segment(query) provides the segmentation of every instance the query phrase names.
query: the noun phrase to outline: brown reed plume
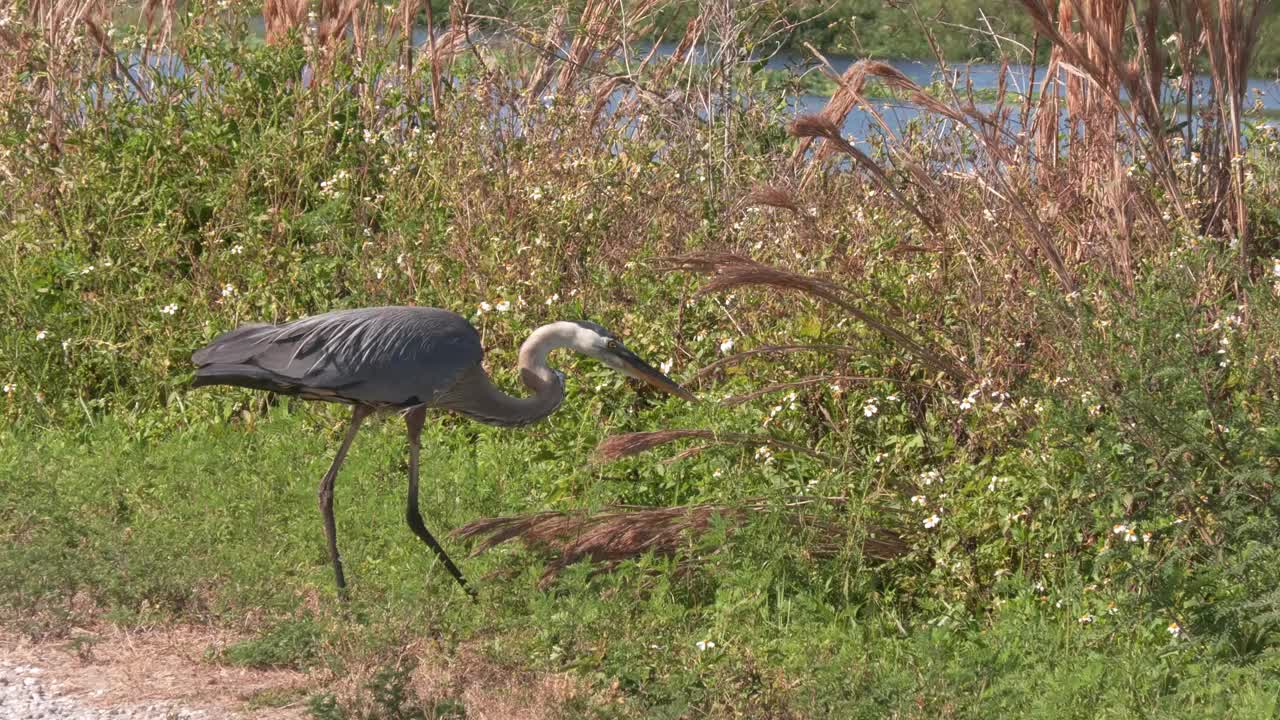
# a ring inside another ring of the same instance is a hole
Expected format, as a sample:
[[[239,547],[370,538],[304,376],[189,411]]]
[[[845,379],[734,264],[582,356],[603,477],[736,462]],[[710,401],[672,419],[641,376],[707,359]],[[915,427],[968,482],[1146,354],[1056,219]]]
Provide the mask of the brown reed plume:
[[[903,195],[889,178],[883,169],[869,157],[846,140],[832,120],[823,114],[812,114],[798,117],[789,127],[789,133],[798,138],[822,138],[849,157],[870,174],[879,188],[888,193],[903,207],[917,217],[931,233],[937,234],[938,230],[935,222],[922,211],[917,204],[912,202]]]
[[[304,30],[307,17],[308,4],[307,0],[264,0],[262,15],[265,23],[267,39],[268,43],[277,44],[282,43],[291,32]]]
[[[698,295],[729,290],[740,286],[763,285],[786,291],[798,291],[824,300],[837,306],[934,370],[944,373],[962,385],[972,378],[972,372],[945,350],[927,346],[885,322],[879,315],[856,305],[848,298],[855,293],[830,281],[802,275],[763,264],[741,256],[730,254],[695,254],[659,259],[671,271],[680,270],[710,275],[712,279],[698,291]]]
[[[538,587],[547,589],[566,567],[584,560],[603,565],[595,573],[611,571],[621,563],[651,553],[660,557],[675,557],[684,569],[697,559],[690,552],[699,535],[706,532],[714,519],[731,529],[769,513],[779,513],[789,527],[797,530],[810,529],[815,539],[804,546],[810,557],[833,557],[843,550],[856,529],[846,523],[836,522],[812,511],[821,505],[844,506],[846,499],[797,497],[777,507],[760,498],[735,505],[702,505],[647,508],[621,508],[593,515],[550,512],[475,520],[451,533],[461,539],[481,539],[471,553],[473,557],[506,542],[518,539],[527,547],[549,555]],[[874,527],[860,536],[862,555],[877,562],[898,558],[910,549],[894,531]]]

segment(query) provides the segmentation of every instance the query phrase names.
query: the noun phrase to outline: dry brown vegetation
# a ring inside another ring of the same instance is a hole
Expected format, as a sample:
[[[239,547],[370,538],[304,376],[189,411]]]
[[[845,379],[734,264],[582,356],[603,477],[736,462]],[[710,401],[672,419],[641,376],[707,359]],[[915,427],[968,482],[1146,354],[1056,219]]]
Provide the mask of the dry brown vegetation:
[[[557,512],[545,512],[522,516],[487,518],[468,523],[453,534],[464,539],[481,538],[472,553],[473,557],[508,541],[517,540],[550,556],[539,585],[547,588],[568,565],[587,560],[598,565],[594,572],[606,571],[647,554],[675,558],[682,564],[689,562],[698,536],[717,523],[730,532],[754,516],[770,513],[777,514],[796,531],[813,533],[813,540],[805,545],[811,557],[835,557],[849,542],[850,524],[834,521],[818,512],[825,506],[843,506],[847,499],[796,497],[779,506],[762,499],[748,499],[734,506],[712,505],[652,508],[618,508],[588,515]],[[909,548],[892,530],[870,528],[860,540],[861,554],[869,560],[884,561],[901,556]]]

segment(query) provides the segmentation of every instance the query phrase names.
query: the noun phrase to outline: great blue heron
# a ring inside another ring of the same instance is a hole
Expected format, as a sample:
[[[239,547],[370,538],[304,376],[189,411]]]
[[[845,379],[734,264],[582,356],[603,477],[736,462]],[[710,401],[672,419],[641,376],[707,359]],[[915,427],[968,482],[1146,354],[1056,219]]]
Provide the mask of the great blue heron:
[[[340,596],[345,596],[346,583],[337,546],[333,506],[333,482],[364,419],[379,408],[403,411],[410,443],[406,519],[411,530],[433,550],[462,588],[472,594],[461,572],[426,528],[418,507],[418,470],[421,432],[428,407],[448,410],[491,425],[523,426],[548,416],[564,398],[564,375],[546,364],[549,352],[566,347],[594,358],[617,371],[690,401],[693,395],[626,349],[620,339],[595,323],[559,321],[537,328],[520,347],[518,365],[521,381],[533,392],[528,398],[512,397],[495,386],[481,366],[483,351],[477,330],[464,318],[447,310],[419,307],[378,307],[335,311],[304,318],[281,325],[251,324],[229,331],[192,355],[197,368],[193,386],[224,384],[267,390],[312,399],[353,405],[351,421],[318,493],[328,547]]]

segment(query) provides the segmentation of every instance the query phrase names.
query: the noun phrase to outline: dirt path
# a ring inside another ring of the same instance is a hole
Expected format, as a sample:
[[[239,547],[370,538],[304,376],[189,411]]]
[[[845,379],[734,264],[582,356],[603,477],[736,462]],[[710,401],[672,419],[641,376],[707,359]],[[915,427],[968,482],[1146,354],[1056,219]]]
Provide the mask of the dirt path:
[[[256,670],[228,667],[206,662],[206,653],[237,639],[208,628],[182,627],[135,633],[108,627],[89,631],[73,631],[71,640],[34,643],[14,633],[0,630],[0,717],[57,720],[168,720],[175,717],[196,720],[229,720],[248,717],[281,720],[305,717],[306,675],[288,670]],[[265,707],[262,703],[271,701],[284,707]]]
[[[308,698],[322,689],[350,698],[352,689],[362,687],[373,668],[357,668],[349,678],[324,678],[292,670],[259,670],[218,664],[209,660],[210,654],[245,638],[209,627],[181,626],[143,631],[128,631],[108,625],[87,630],[74,629],[68,639],[38,642],[0,626],[0,720],[288,720],[306,719]],[[433,652],[428,641],[409,644],[403,652],[420,659],[411,677],[410,688],[421,702],[447,700],[451,707],[464,708],[468,720],[551,720],[564,716],[566,706],[607,704],[616,700],[610,693],[593,692],[569,673],[528,672],[490,658],[479,643],[464,644],[446,658]]]

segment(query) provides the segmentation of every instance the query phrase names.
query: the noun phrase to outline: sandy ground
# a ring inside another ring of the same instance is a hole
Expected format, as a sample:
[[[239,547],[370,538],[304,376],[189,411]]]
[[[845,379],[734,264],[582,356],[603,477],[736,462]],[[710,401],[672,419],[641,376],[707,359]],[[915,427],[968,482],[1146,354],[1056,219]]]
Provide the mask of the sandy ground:
[[[256,670],[212,664],[204,659],[208,651],[238,639],[207,628],[181,627],[135,633],[108,627],[73,631],[70,641],[34,642],[19,635],[0,629],[0,681],[24,697],[7,697],[9,707],[0,708],[0,714],[9,717],[85,718],[108,717],[187,717],[215,720],[249,717],[279,720],[305,717],[306,675],[288,670]],[[289,705],[279,708],[255,707],[254,699],[268,696],[297,698]],[[46,699],[42,706],[24,695],[37,692]]]
[[[72,630],[69,640],[37,641],[0,627],[0,718],[55,720],[230,720],[245,718],[280,720],[308,717],[307,700],[319,691],[335,692],[340,698],[363,686],[369,669],[349,678],[322,677],[292,670],[261,670],[218,664],[207,658],[243,637],[208,627],[184,626],[131,632],[112,626]],[[447,659],[433,653],[430,642],[420,641],[403,650],[419,659],[409,686],[427,706],[441,698],[462,706],[469,720],[550,720],[564,716],[565,706],[578,699],[592,705],[610,702],[609,693],[595,694],[569,673],[537,673],[516,669],[488,658],[479,645],[464,645]]]

